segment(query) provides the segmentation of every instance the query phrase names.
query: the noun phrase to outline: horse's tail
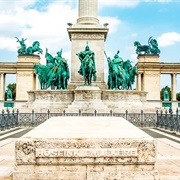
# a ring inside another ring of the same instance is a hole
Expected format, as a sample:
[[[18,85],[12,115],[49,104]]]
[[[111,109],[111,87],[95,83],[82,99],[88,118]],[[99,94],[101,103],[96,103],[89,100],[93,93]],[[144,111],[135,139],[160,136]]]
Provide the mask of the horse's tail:
[[[96,73],[94,73],[93,76],[93,81],[96,81]]]
[[[148,45],[151,46],[152,35],[148,40]]]

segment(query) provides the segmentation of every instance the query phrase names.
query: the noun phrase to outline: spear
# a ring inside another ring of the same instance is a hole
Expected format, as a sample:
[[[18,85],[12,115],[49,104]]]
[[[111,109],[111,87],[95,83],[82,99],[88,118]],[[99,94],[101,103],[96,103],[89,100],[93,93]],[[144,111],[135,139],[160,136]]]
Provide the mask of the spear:
[[[105,51],[104,52],[104,53],[106,57],[107,61],[108,59],[108,57]]]

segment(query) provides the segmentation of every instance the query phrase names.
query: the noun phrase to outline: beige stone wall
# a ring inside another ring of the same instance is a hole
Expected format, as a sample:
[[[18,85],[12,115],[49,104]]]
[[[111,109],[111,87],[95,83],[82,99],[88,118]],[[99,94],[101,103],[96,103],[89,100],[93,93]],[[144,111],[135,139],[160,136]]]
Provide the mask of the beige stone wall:
[[[144,71],[143,81],[143,85],[144,91],[148,92],[147,97],[148,100],[160,100],[160,72],[158,71],[146,71],[145,73]]]
[[[17,71],[16,78],[16,85],[17,83],[16,92],[17,92],[16,95],[16,99],[17,101],[22,100],[28,100],[28,96],[27,91],[32,90],[34,90],[34,72],[32,71],[26,72],[28,71],[19,71],[18,73]]]

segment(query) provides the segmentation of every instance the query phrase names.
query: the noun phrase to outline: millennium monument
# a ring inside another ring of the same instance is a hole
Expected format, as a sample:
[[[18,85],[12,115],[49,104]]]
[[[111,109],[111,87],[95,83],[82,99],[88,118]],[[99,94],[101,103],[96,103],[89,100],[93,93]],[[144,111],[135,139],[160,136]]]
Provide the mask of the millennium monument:
[[[158,173],[155,168],[156,156],[156,144],[155,140],[123,118],[117,117],[103,117],[99,116],[82,117],[68,117],[63,116],[51,118],[17,140],[15,144],[16,160],[16,166],[13,175],[14,180],[24,179],[28,180],[35,179],[45,180],[49,179],[53,180],[58,179],[70,180],[121,179],[127,180],[134,179],[158,179]],[[35,63],[34,68],[35,72],[38,76],[40,84],[40,90],[28,91],[29,100],[24,109],[33,108],[42,111],[47,108],[61,111],[64,109],[68,112],[77,112],[78,109],[84,112],[92,112],[96,110],[99,112],[106,112],[111,110],[118,111],[121,107],[124,111],[125,107],[131,108],[136,110],[142,107],[146,101],[146,93],[142,91],[136,91],[132,90],[132,85],[137,74],[138,70],[136,66],[132,66],[130,60],[123,60],[119,55],[119,51],[111,58],[107,56],[104,50],[104,43],[108,31],[107,24],[101,26],[97,17],[98,0],[79,0],[79,17],[75,25],[69,24],[68,32],[72,45],[71,71],[69,70],[67,62],[62,56],[62,49],[57,52],[57,56],[53,57],[46,48],[46,65],[42,65]],[[34,49],[40,53],[43,51],[38,51],[39,43],[35,42],[29,51],[23,43],[18,52],[20,56],[33,55]],[[104,53],[107,59],[109,68],[108,81],[108,86],[104,81],[104,71],[102,67],[104,63]],[[149,53],[154,53],[154,49],[150,48]],[[139,49],[136,51],[144,53],[144,50]],[[68,82],[71,72],[71,83]],[[17,38],[18,42],[22,41]]]
[[[124,111],[124,109],[132,109],[132,111],[141,110],[146,102],[146,92],[142,91],[132,90],[132,86],[134,83],[138,70],[136,66],[133,67],[130,60],[123,60],[119,55],[119,49],[113,58],[108,57],[104,48],[104,44],[108,32],[107,23],[102,26],[99,22],[97,12],[98,4],[98,0],[79,0],[79,15],[76,24],[68,23],[69,27],[67,29],[71,43],[71,69],[69,69],[66,59],[62,57],[62,48],[57,54],[57,56],[53,57],[46,48],[45,56],[47,65],[35,64],[34,69],[40,84],[40,90],[32,90],[28,91],[28,102],[23,107],[23,111],[28,111],[31,109],[35,109],[40,112],[47,112],[48,108],[52,112],[60,112],[64,111],[69,112],[78,112],[78,111],[91,113],[95,111],[100,112],[111,112],[109,111],[117,112]],[[27,51],[30,47],[26,48],[25,39],[19,40],[17,37],[17,42],[19,42],[21,46],[18,50],[19,56],[27,55]],[[104,61],[108,60],[108,81],[106,85],[104,78]],[[41,44],[37,41],[34,41],[32,48],[38,52],[36,53],[41,53],[42,51],[39,46]],[[68,81],[71,76],[71,82]],[[34,55],[32,51],[30,55]]]

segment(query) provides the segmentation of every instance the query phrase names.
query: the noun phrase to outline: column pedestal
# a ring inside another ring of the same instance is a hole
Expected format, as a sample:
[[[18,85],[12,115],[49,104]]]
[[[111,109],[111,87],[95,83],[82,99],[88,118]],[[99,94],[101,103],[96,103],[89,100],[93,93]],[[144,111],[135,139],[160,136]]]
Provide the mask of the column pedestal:
[[[71,89],[75,89],[76,87],[80,85],[84,82],[83,78],[78,72],[81,63],[76,53],[77,53],[86,49],[85,48],[87,41],[91,51],[93,51],[95,55],[96,73],[97,78],[95,83],[94,84],[98,85],[101,89],[105,89],[107,88],[106,84],[104,80],[104,42],[105,42],[108,31],[107,24],[103,25],[99,25],[98,14],[98,0],[79,0],[79,12],[77,22],[78,23],[74,25],[70,24],[68,29],[67,29],[71,43],[71,81],[68,87]]]

